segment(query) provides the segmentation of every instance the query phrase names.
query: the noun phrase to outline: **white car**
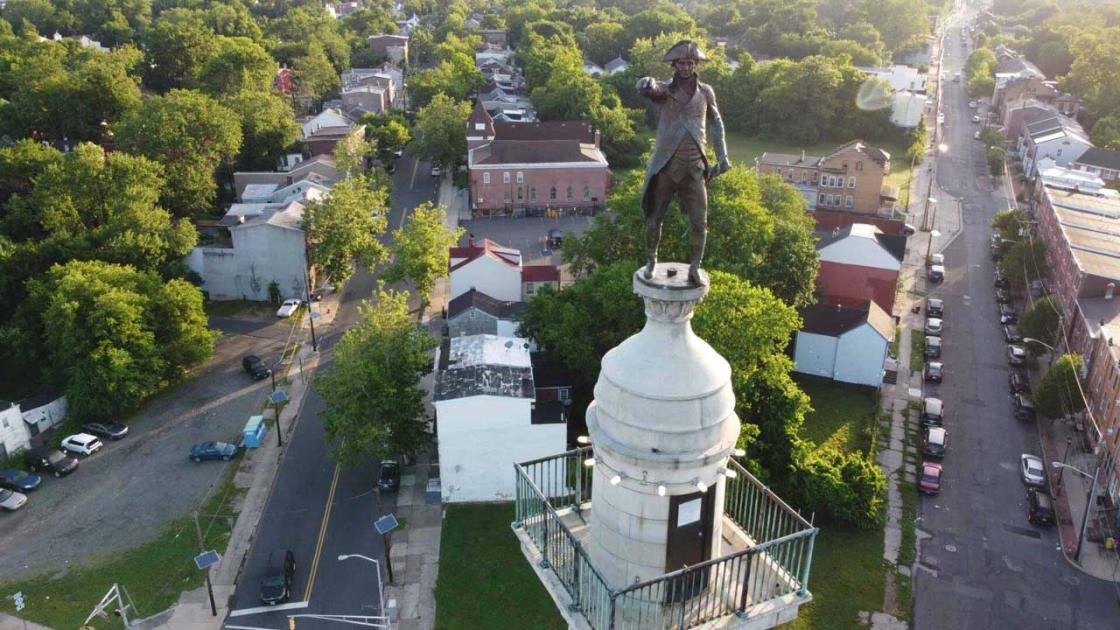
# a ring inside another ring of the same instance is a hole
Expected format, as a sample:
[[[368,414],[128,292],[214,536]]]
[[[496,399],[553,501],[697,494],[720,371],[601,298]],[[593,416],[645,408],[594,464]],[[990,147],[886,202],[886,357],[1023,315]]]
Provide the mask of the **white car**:
[[[926,336],[941,336],[943,331],[943,323],[941,318],[928,318],[926,322],[924,331]]]
[[[0,509],[8,511],[15,511],[24,505],[27,500],[27,496],[19,492],[0,488]]]
[[[930,254],[929,263],[931,266],[935,265],[939,265],[943,266],[945,261],[944,255],[940,253]]]
[[[102,442],[96,436],[86,433],[78,433],[65,438],[60,445],[63,450],[75,454],[88,456],[101,449],[103,446]]]
[[[1023,482],[1029,486],[1044,487],[1046,482],[1046,475],[1043,462],[1040,458],[1034,455],[1026,454],[1021,454],[1021,474]]]
[[[981,137],[981,132],[979,131],[975,131],[973,135],[974,139],[975,139],[979,140]]]
[[[440,177],[442,173],[441,167],[435,165],[431,167],[430,173],[432,177]]]
[[[284,318],[289,317],[299,309],[302,303],[301,299],[290,299],[284,301],[276,313],[277,317]]]
[[[974,109],[977,107],[977,102],[973,100],[968,103],[969,108]]]
[[[980,121],[980,117],[977,115],[973,115],[971,119],[973,123],[979,123]]]

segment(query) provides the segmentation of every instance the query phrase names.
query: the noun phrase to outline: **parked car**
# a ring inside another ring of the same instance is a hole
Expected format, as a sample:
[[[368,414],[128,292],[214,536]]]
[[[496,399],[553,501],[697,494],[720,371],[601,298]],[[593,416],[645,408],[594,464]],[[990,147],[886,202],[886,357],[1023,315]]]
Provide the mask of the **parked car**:
[[[997,288],[1001,288],[1006,289],[1010,287],[1010,283],[1008,279],[1001,273],[997,270],[994,274],[994,286]]]
[[[1009,303],[1011,299],[1009,290],[1002,288],[996,288],[995,295],[997,303]]]
[[[1003,327],[1005,341],[1009,343],[1019,343],[1023,338],[1016,325],[1008,324]]]
[[[1020,370],[1012,369],[1009,375],[1009,389],[1011,394],[1026,393],[1031,392],[1031,387],[1029,379],[1026,373]]]
[[[4,488],[21,492],[27,492],[37,489],[41,484],[42,479],[39,475],[28,473],[24,471],[16,469],[0,470],[0,488]]]
[[[932,317],[943,318],[944,306],[943,300],[935,298],[927,298],[926,307],[928,317]]]
[[[1014,417],[1018,420],[1028,421],[1036,419],[1036,412],[1032,401],[1029,396],[1022,393],[1013,394]]]
[[[1027,486],[1044,487],[1046,484],[1046,473],[1043,461],[1037,456],[1030,454],[1021,454],[1021,469],[1020,469],[1022,480]]]
[[[930,255],[926,265],[932,266],[937,265],[944,266],[945,259],[943,254],[937,253]]]
[[[926,321],[924,331],[926,336],[941,336],[943,329],[943,322],[940,318],[930,317]]]
[[[118,440],[123,438],[128,434],[129,430],[128,426],[121,423],[104,423],[96,422],[83,425],[83,432],[112,440]]]
[[[924,374],[924,381],[941,383],[943,378],[943,364],[937,361],[926,363]]]
[[[974,100],[970,100],[968,105],[970,109],[975,109],[977,106],[977,102]],[[964,37],[962,37],[963,41]]]
[[[190,459],[196,463],[205,460],[219,460],[228,461],[238,453],[238,446],[229,443],[214,441],[208,441],[191,446]]]
[[[944,406],[942,399],[930,397],[926,397],[923,402],[921,421],[923,426],[943,426]]]
[[[941,337],[925,337],[925,356],[928,358],[941,358],[942,341]]]
[[[902,226],[901,231],[902,235],[907,236],[914,235],[916,232],[916,228],[912,225],[907,223]]]
[[[945,429],[941,427],[927,427],[924,431],[922,445],[922,453],[927,456],[940,459],[944,456],[947,448],[947,433]]]
[[[980,119],[979,115],[973,115],[970,120],[974,123],[979,123]]]
[[[277,317],[284,318],[290,317],[292,315],[299,309],[302,303],[301,299],[290,299],[284,301],[276,313]]]
[[[266,567],[266,571],[261,580],[260,595],[261,601],[267,605],[273,605],[286,602],[290,599],[290,592],[295,572],[295,563],[293,551],[286,549],[277,549],[271,552]]]
[[[400,464],[394,460],[383,460],[380,464],[378,484],[379,488],[386,491],[394,492],[399,489],[401,470]]]
[[[1005,325],[1008,324],[1018,324],[1018,317],[1017,310],[1011,304],[999,304],[1000,319],[1000,323]]]
[[[104,446],[98,437],[87,433],[79,433],[64,438],[61,443],[61,448],[67,452],[79,455],[90,456]]]
[[[977,140],[981,139],[981,132],[979,131],[975,131],[973,135],[973,138]]]
[[[559,249],[562,247],[563,237],[563,231],[557,228],[553,228],[548,231],[547,242],[549,249]]]
[[[1007,346],[1007,358],[1009,365],[1016,366],[1021,366],[1025,364],[1027,357],[1027,353],[1024,347],[1016,344],[1011,344]]]
[[[1055,515],[1051,497],[1039,488],[1028,488],[1027,500],[1028,506],[1028,519],[1032,524],[1045,526],[1055,524]]]
[[[928,275],[929,282],[937,283],[943,282],[944,278],[945,270],[943,265],[933,265],[929,268]]]
[[[430,172],[432,177],[440,177],[442,174],[441,166],[437,165],[432,165]]]
[[[8,489],[0,489],[0,509],[7,511],[14,511],[22,507],[27,502],[27,496],[19,492]]]
[[[934,462],[925,461],[922,463],[921,472],[918,482],[918,488],[921,493],[932,495],[938,494],[941,488],[943,470],[942,465]]]
[[[32,448],[27,452],[25,461],[31,471],[51,474],[57,477],[67,475],[76,470],[79,464],[78,460],[67,455],[58,449],[47,447]]]
[[[1047,293],[1045,285],[1041,280],[1034,280],[1030,282],[1028,289],[1032,297],[1037,298],[1041,297]]]
[[[243,369],[256,380],[261,380],[269,377],[273,371],[266,365],[262,359],[255,355],[249,355],[243,358]]]

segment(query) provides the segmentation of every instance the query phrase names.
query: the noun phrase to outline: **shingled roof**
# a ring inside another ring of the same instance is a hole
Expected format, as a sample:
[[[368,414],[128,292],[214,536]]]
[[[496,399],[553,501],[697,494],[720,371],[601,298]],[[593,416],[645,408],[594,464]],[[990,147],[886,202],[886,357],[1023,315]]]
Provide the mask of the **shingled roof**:
[[[884,310],[872,301],[868,300],[861,307],[848,307],[837,305],[819,304],[803,307],[799,312],[803,321],[802,332],[834,337],[838,337],[859,327],[866,323],[870,324],[883,338],[889,341],[893,336],[893,320]]]
[[[470,290],[451,300],[448,306],[448,319],[453,318],[473,308],[481,311],[500,319],[513,319],[524,310],[528,305],[524,302],[502,301],[492,297],[472,287]]]

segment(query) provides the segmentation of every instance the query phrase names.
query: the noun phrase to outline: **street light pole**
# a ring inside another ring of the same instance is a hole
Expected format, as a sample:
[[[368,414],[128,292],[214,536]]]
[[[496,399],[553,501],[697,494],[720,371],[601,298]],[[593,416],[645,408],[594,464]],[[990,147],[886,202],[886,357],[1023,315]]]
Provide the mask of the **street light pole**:
[[[380,564],[378,560],[359,554],[343,554],[338,556],[338,561],[343,561],[352,558],[359,558],[375,564],[377,570],[379,605],[379,615],[386,615],[384,604],[383,590],[383,586],[380,568]]]
[[[1066,448],[1062,460],[1063,466],[1059,468],[1059,472],[1058,485],[1061,486],[1062,480],[1064,473],[1065,465],[1068,460],[1069,451],[1071,447],[1072,443],[1072,436],[1067,436],[1066,444]]]
[[[1075,562],[1080,563],[1080,556],[1087,530],[1088,520],[1092,504],[1095,498],[1097,484],[1100,468],[1099,462],[1092,476],[1089,493],[1086,500],[1086,504],[1084,512],[1075,555]]]

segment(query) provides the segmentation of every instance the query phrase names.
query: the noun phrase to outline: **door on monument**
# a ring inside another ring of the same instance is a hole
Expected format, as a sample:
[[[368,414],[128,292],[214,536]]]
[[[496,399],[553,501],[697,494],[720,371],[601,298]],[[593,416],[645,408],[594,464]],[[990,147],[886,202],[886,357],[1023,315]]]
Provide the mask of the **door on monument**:
[[[665,572],[673,572],[686,566],[694,566],[710,559],[715,490],[704,493],[699,492],[671,497],[669,511],[669,529],[667,539],[666,563]],[[665,602],[678,601],[692,597],[702,591],[707,585],[708,571],[693,571],[668,584],[665,593]]]

